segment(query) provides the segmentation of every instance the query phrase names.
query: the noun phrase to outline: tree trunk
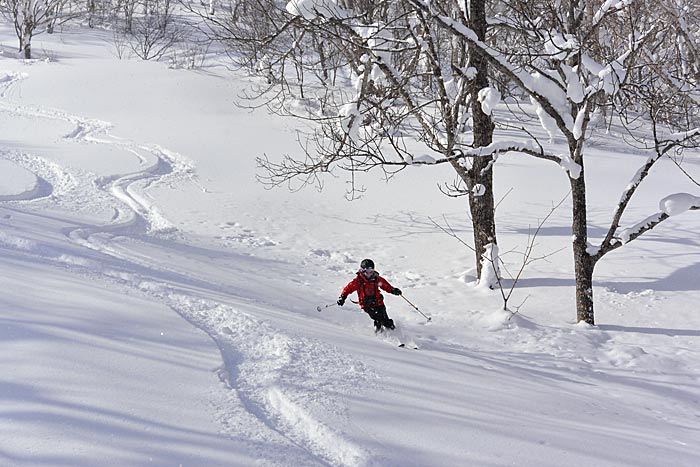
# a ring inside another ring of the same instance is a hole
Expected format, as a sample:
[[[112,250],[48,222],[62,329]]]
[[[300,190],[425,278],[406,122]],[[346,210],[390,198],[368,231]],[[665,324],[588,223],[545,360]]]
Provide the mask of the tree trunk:
[[[490,158],[475,158],[474,163],[470,171],[470,176],[476,188],[471,191],[469,195],[469,199],[470,211],[472,219],[474,242],[474,247],[476,251],[477,270],[478,278],[481,279],[483,263],[482,258],[486,248],[490,244],[497,244],[496,238],[495,215],[495,206],[493,192],[493,178],[491,169],[484,170],[490,162]],[[486,267],[490,267],[489,263]]]
[[[24,55],[24,59],[31,59],[31,44],[33,33],[34,28],[34,24],[30,17],[26,17],[22,26],[22,31],[20,43],[20,48]]]
[[[574,159],[581,167],[580,175],[575,179],[570,177],[573,204],[572,209],[572,218],[573,250],[575,266],[576,301],[577,321],[582,321],[591,325],[595,325],[593,299],[593,274],[595,261],[588,251],[587,228],[587,205],[585,175],[583,165],[583,158],[579,149],[575,155]]]
[[[31,39],[30,39],[23,44],[23,54],[25,59],[30,59],[32,58],[31,51]]]
[[[595,325],[593,295],[593,279],[594,263],[586,253],[579,252],[575,245],[574,252],[576,256],[575,261],[576,299],[577,322],[584,322],[591,325]]]
[[[496,244],[495,209],[493,190],[493,171],[490,165],[493,159],[489,158],[476,157],[469,172],[471,183],[467,185],[471,188],[469,196],[470,208],[472,218],[478,277],[481,280],[483,264],[482,256],[490,243]],[[470,89],[473,121],[473,147],[477,148],[486,146],[492,143],[494,127],[491,117],[483,112],[478,98],[478,94],[480,90],[489,86],[488,75],[488,63],[476,49],[470,44],[468,48],[469,54],[468,66],[475,68],[477,72]],[[481,41],[485,40],[487,27],[486,16],[486,0],[472,0],[469,4],[469,25],[475,32]],[[493,259],[498,262],[498,257]]]
[[[96,0],[88,0],[88,25],[90,28],[94,28],[94,24],[93,20],[96,14]]]

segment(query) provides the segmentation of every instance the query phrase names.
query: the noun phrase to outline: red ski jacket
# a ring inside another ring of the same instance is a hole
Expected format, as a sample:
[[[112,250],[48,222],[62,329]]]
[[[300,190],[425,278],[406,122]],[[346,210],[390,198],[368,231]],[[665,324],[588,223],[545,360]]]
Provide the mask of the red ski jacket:
[[[359,303],[362,308],[372,308],[383,305],[383,297],[379,290],[380,288],[389,293],[393,291],[393,287],[388,281],[383,278],[374,270],[368,279],[362,272],[358,272],[356,277],[345,286],[341,293],[342,296],[347,296],[355,291],[358,293]]]

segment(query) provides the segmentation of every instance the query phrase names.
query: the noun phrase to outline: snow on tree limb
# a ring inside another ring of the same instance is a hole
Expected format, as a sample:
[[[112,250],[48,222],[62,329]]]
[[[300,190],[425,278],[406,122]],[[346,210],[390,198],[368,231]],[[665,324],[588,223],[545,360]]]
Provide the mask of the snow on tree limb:
[[[581,165],[572,160],[569,155],[565,154],[561,156],[560,164],[561,168],[567,172],[570,178],[575,179],[579,179],[582,169]]]
[[[509,62],[505,56],[479,39],[474,31],[462,23],[447,16],[432,14],[429,2],[418,0],[408,0],[411,4],[427,14],[431,14],[432,18],[439,22],[441,26],[449,30],[455,35],[464,39],[474,46],[496,69],[512,79],[535,100],[556,123],[558,128],[562,131],[567,139],[572,138],[573,120],[569,114],[561,111],[556,104],[561,103],[565,104],[567,100],[565,90],[553,80],[541,75],[534,76],[521,68]]]
[[[700,197],[686,193],[677,193],[668,196],[659,201],[659,207],[660,211],[627,228],[620,230],[612,239],[612,241],[605,241],[592,255],[596,261],[607,253],[616,249],[628,243],[637,238],[646,232],[652,230],[662,222],[674,216],[693,210],[700,210]]]
[[[489,87],[479,90],[478,95],[478,101],[480,102],[482,110],[486,115],[491,115],[494,108],[500,103],[501,99],[501,94],[496,88]]]
[[[635,0],[606,0],[596,12],[593,17],[593,24],[596,25],[600,23],[605,16],[611,12],[615,12],[620,10],[631,4]]]
[[[300,16],[307,20],[312,20],[318,17],[342,19],[351,17],[351,13],[342,8],[335,2],[327,0],[292,0],[287,3],[286,8],[287,12],[295,16]]]
[[[626,244],[640,236],[644,233],[652,229],[662,222],[670,217],[666,212],[659,212],[652,215],[632,226],[628,228],[621,230],[618,235],[619,243],[614,243],[611,247],[612,250]]]
[[[509,152],[521,153],[542,159],[553,161],[561,165],[563,169],[577,176],[580,172],[580,166],[572,161],[566,156],[560,156],[548,154],[538,150],[533,149],[531,144],[527,142],[499,141],[486,146],[475,148],[469,148],[454,150],[452,155],[446,157],[438,158],[425,154],[403,161],[390,161],[386,160],[370,162],[369,160],[362,164],[355,167],[364,169],[375,165],[398,166],[423,165],[436,165],[460,161],[476,157],[491,158],[495,156]]]
[[[697,210],[700,205],[700,197],[687,193],[676,193],[663,198],[659,203],[659,209],[670,216],[673,216],[681,214],[690,210]]]
[[[670,143],[672,142],[681,143],[690,139],[700,136],[700,128],[694,128],[694,129],[682,132],[673,133],[668,136],[664,141]]]

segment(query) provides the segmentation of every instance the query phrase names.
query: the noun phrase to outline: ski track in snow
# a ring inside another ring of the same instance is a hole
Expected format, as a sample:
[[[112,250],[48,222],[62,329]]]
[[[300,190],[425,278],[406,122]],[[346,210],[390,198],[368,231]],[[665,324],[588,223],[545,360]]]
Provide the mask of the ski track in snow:
[[[363,467],[370,461],[368,453],[323,421],[329,418],[342,420],[346,419],[342,397],[359,386],[373,385],[374,371],[335,347],[298,336],[289,335],[227,304],[200,296],[190,288],[175,289],[168,279],[175,271],[115,245],[115,237],[126,237],[137,243],[146,236],[151,239],[176,232],[176,227],[165,218],[147,192],[149,188],[163,184],[172,185],[195,180],[194,168],[187,158],[157,145],[139,144],[110,135],[111,123],[87,118],[48,108],[18,105],[7,100],[8,90],[26,78],[26,74],[0,71],[0,111],[18,118],[68,122],[75,128],[61,138],[77,143],[115,148],[135,155],[141,167],[133,172],[100,177],[64,167],[43,157],[23,152],[0,150],[0,156],[33,173],[38,179],[37,188],[16,199],[0,200],[19,209],[47,200],[70,211],[110,207],[114,213],[110,221],[103,225],[85,225],[63,231],[69,241],[94,253],[81,255],[79,248],[56,249],[11,233],[0,232],[0,246],[20,251],[90,278],[106,281],[129,291],[135,290],[164,303],[210,336],[218,345],[224,362],[220,375],[222,382],[230,388],[227,402],[218,411],[225,432],[235,439],[264,441],[260,463],[269,467],[290,465]],[[105,256],[105,261],[96,260],[94,252]],[[207,281],[190,276],[191,283]],[[222,285],[213,284],[210,289],[225,289]]]

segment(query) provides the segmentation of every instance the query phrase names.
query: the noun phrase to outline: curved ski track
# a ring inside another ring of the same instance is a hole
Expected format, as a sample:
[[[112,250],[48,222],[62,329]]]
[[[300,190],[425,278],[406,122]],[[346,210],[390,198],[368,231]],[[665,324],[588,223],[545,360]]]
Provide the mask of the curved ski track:
[[[56,109],[22,105],[8,99],[9,90],[28,75],[0,70],[0,113],[35,121],[60,121],[70,123],[75,128],[61,138],[70,142],[108,147],[134,154],[141,166],[137,171],[100,177],[62,166],[39,155],[0,148],[0,156],[34,173],[38,180],[36,189],[19,199],[0,200],[0,206],[22,212],[37,208],[56,207],[79,212],[87,206],[113,209],[112,219],[104,225],[88,225],[67,229],[62,233],[71,241],[66,247],[52,248],[22,237],[21,231],[14,234],[0,232],[0,246],[28,254],[76,273],[144,294],[164,303],[210,336],[218,345],[224,362],[219,375],[227,388],[225,402],[218,410],[220,421],[229,436],[258,450],[260,462],[266,466],[334,466],[359,467],[374,464],[367,452],[350,440],[337,428],[347,422],[341,395],[372,383],[377,378],[373,370],[334,347],[280,330],[253,315],[225,303],[232,286],[208,281],[205,274],[208,258],[198,258],[202,266],[198,274],[165,264],[156,256],[140,255],[122,244],[168,247],[166,236],[184,236],[161,212],[147,191],[151,187],[166,184],[175,186],[195,179],[194,167],[186,157],[156,145],[141,144],[112,136],[110,123],[70,114]],[[237,289],[245,300],[245,289]]]

